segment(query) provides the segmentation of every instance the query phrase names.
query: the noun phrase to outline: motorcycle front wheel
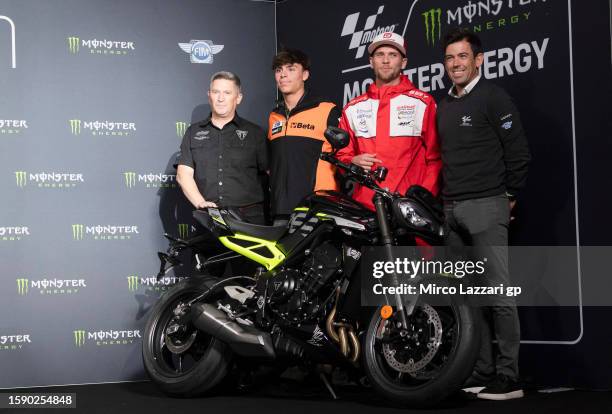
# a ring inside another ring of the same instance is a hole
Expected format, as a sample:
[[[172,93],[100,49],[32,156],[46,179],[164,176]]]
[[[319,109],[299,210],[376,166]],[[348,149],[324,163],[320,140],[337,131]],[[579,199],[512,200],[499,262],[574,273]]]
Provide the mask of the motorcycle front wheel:
[[[435,405],[457,391],[471,373],[478,354],[480,343],[480,332],[476,313],[478,309],[453,301],[447,306],[433,306],[421,303],[408,318],[408,327],[403,330],[400,316],[398,312],[388,319],[384,320],[378,310],[372,315],[364,340],[364,350],[363,354],[365,371],[373,387],[393,404],[419,407]]]
[[[152,309],[144,331],[142,353],[145,370],[151,379],[168,395],[186,397],[200,395],[212,389],[222,381],[228,371],[232,353],[226,344],[196,329],[191,323],[190,310],[185,303],[209,289],[219,279],[210,277],[200,277],[183,280],[163,295]]]

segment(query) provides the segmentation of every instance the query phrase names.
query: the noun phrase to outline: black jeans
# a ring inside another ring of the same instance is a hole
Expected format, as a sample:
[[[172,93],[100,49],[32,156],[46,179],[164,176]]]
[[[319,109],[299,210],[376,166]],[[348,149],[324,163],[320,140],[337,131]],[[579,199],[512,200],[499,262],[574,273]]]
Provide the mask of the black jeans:
[[[447,247],[473,246],[472,251],[478,260],[486,256],[487,264],[486,282],[490,287],[500,284],[509,285],[510,279],[508,268],[508,227],[510,216],[509,199],[504,195],[495,196],[459,201],[446,201],[444,205]],[[503,295],[494,296],[494,306],[482,307],[482,335],[480,355],[475,367],[476,373],[485,376],[503,374],[514,379],[518,379],[518,361],[520,341],[520,324],[514,299]],[[492,341],[493,334],[498,343],[495,350]]]

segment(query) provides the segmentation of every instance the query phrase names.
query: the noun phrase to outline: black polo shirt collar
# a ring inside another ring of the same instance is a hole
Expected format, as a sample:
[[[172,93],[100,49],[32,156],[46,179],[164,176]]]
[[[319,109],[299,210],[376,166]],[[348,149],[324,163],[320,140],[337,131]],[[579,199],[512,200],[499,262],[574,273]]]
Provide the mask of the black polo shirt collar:
[[[240,128],[244,128],[244,123],[243,119],[239,117],[237,113],[236,113],[233,119],[225,125],[228,125],[232,123],[237,127]],[[212,123],[212,114],[208,114],[210,115],[198,125],[202,128],[204,128],[209,125],[214,126]]]

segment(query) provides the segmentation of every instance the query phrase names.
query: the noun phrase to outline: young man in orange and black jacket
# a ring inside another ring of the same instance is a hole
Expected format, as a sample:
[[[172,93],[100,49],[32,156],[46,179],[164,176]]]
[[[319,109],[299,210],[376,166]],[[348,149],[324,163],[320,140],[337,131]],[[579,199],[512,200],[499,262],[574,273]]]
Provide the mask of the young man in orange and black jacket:
[[[310,74],[310,63],[308,57],[300,50],[283,50],[273,58],[273,68],[277,85],[282,96],[269,117],[268,135],[270,154],[270,179],[272,192],[271,199],[272,214],[277,225],[286,220],[300,201],[309,193],[319,190],[338,190],[332,165],[319,159],[320,152],[332,150],[323,134],[328,125],[337,126],[341,113],[333,102],[312,96],[305,88],[305,83]]]

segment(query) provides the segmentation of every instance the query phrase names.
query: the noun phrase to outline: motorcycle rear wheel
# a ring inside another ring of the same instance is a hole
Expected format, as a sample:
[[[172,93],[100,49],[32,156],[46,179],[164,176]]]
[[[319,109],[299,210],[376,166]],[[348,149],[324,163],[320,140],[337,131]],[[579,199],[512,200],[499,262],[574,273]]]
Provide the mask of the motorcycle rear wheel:
[[[142,354],[145,371],[161,390],[172,396],[187,397],[199,395],[211,390],[220,383],[227,374],[232,357],[232,352],[226,344],[197,330],[191,323],[188,308],[183,318],[177,318],[177,314],[185,302],[204,292],[219,279],[211,277],[198,277],[182,281],[163,295],[152,309],[144,331]]]

